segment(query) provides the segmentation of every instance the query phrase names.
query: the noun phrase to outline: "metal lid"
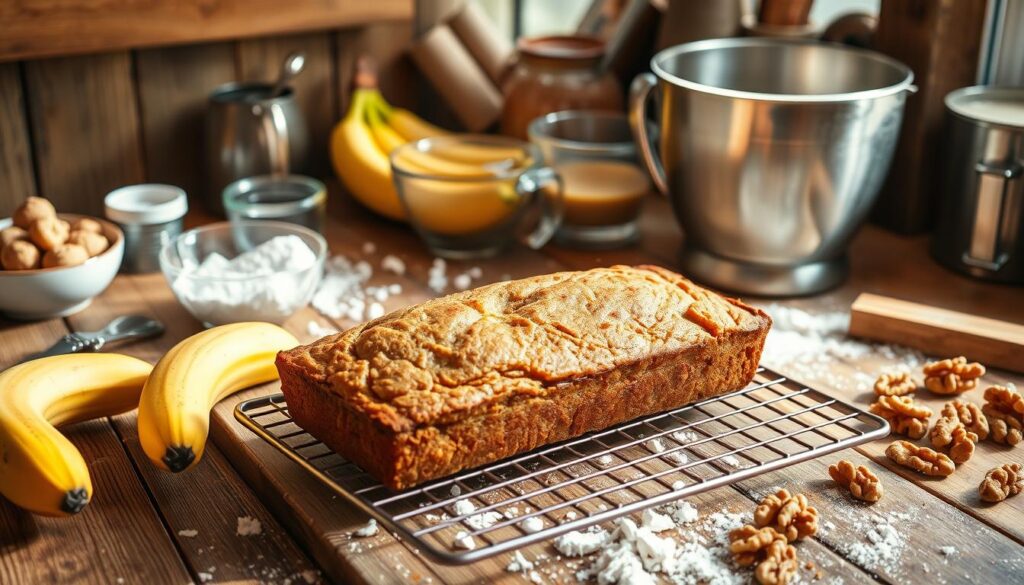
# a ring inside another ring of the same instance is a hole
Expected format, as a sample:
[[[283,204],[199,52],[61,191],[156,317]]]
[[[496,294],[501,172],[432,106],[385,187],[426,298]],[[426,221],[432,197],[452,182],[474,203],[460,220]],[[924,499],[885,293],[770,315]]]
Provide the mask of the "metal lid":
[[[119,188],[109,193],[105,198],[105,215],[109,219],[120,224],[135,225],[147,225],[164,223],[181,218],[187,213],[188,207],[186,193],[179,187],[163,184],[139,184]]]
[[[1018,129],[1024,129],[1024,88],[1019,87],[972,86],[958,89],[947,94],[944,101],[947,108],[955,114],[972,122],[1002,126]]]

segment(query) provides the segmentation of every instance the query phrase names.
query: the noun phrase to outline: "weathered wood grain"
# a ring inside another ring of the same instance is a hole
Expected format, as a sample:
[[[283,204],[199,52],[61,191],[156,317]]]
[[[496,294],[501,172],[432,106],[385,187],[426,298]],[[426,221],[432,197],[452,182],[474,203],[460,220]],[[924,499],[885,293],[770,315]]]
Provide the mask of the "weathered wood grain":
[[[109,422],[103,419],[69,426],[65,432],[87,461],[94,490],[92,502],[79,514],[69,518],[50,518],[32,515],[0,498],[0,583],[66,583],[101,584],[138,582],[180,585],[195,578],[185,568]],[[55,319],[29,324],[0,323],[6,340],[0,344],[0,370],[8,367],[28,353],[43,350],[67,331],[62,321]]]
[[[141,50],[134,53],[139,103],[139,112],[148,181],[179,186],[187,192],[194,207],[209,196],[219,197],[220,193],[208,193],[204,179],[206,165],[204,128],[209,94],[219,85],[236,79],[235,55],[234,46],[228,42],[177,47]]]
[[[24,198],[36,194],[36,189],[31,149],[24,110],[24,98],[18,63],[0,64],[0,186],[0,217],[8,217]]]
[[[303,161],[294,161],[293,172],[315,176],[323,176],[329,172],[328,147],[330,133],[336,120],[337,100],[334,57],[331,32],[242,40],[237,43],[237,56],[239,79],[246,81],[264,81],[273,83],[279,76],[282,62],[290,53],[300,51],[306,53],[305,69],[291,84],[295,92],[295,98],[305,118],[310,137],[307,158]]]
[[[194,574],[209,573],[218,581],[282,581],[286,579],[301,583],[307,575],[312,580],[318,570],[241,479],[221,452],[213,444],[207,447],[202,461],[186,473],[172,474],[159,469],[150,462],[139,443],[135,412],[112,418],[112,423],[179,550]],[[157,315],[144,291],[165,286],[161,274],[118,279],[89,309],[67,319],[75,330],[97,330],[118,315],[131,314]],[[160,337],[110,349],[154,363],[176,343],[201,328],[195,321],[184,316],[174,320],[169,332]],[[260,535],[242,536],[236,534],[237,518],[250,517],[260,521],[263,530]]]
[[[291,0],[285,7],[278,0],[184,0],[173,2],[137,2],[130,0],[78,0],[71,2],[53,2],[49,0],[24,0],[0,4],[0,61],[209,41],[327,29],[364,24],[386,19],[410,18],[413,13],[413,0]]]
[[[94,56],[65,58],[29,62],[24,64],[35,158],[38,166],[39,190],[62,211],[102,216],[104,194],[124,184],[140,183],[145,178],[135,88],[132,78],[130,55],[125,51]]]

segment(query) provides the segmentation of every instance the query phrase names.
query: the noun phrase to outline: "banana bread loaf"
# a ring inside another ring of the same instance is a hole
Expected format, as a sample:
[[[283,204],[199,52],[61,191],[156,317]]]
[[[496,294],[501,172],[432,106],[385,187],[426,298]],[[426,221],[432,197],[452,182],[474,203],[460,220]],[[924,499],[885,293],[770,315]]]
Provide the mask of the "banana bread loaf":
[[[401,489],[595,430],[746,386],[754,375],[771,319],[762,311],[703,289],[677,274],[655,266],[619,266],[579,272],[565,272],[495,284],[433,300],[385,316],[352,329],[279,354],[277,364],[289,410],[297,424],[392,489]]]

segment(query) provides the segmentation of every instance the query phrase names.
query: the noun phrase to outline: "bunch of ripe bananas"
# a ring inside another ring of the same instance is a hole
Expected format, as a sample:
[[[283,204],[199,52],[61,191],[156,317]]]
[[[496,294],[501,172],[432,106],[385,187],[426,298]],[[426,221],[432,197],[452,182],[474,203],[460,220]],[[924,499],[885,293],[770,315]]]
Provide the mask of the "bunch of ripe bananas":
[[[424,138],[446,136],[449,132],[425,121],[408,110],[390,105],[372,83],[357,83],[348,112],[331,133],[331,157],[335,172],[350,193],[368,208],[391,219],[406,220],[405,213],[392,180],[390,155],[399,147]],[[486,179],[495,169],[526,164],[530,162],[518,148],[453,141],[439,150],[402,149],[399,159],[403,168],[436,176]]]
[[[56,427],[92,419],[116,415],[138,407],[138,431],[143,450],[156,466],[175,472],[186,470],[201,458],[209,430],[210,412],[216,402],[239,390],[279,378],[274,362],[278,352],[299,345],[297,338],[274,324],[253,322],[232,324],[206,330],[180,342],[154,366],[133,357],[112,353],[72,354],[41,358],[15,366],[0,373],[0,494],[18,506],[45,516],[67,516],[81,511],[91,499],[93,490],[87,466],[80,452]]]

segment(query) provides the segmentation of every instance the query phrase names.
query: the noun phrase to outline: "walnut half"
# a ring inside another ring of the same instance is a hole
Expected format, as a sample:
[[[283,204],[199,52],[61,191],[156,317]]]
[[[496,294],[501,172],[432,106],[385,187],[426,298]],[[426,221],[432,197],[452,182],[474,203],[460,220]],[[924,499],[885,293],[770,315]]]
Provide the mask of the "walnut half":
[[[1021,473],[1021,465],[1016,463],[1002,465],[989,471],[979,486],[979,495],[982,500],[988,502],[999,502],[1024,490],[1024,477]]]
[[[898,464],[915,470],[925,475],[938,476],[950,476],[955,470],[956,466],[952,459],[946,455],[925,447],[920,447],[908,441],[897,440],[891,443],[885,451],[887,457]]]
[[[896,373],[886,373],[881,375],[876,381],[874,385],[874,391],[876,395],[883,396],[902,396],[916,392],[917,384],[911,377],[909,373],[902,372]]]
[[[729,533],[730,549],[738,565],[743,566],[757,565],[755,569],[755,578],[760,585],[784,585],[790,582],[796,575],[798,568],[795,548],[787,542],[786,537],[771,527],[757,527],[748,524]]]
[[[791,542],[816,533],[818,526],[818,513],[815,507],[809,506],[806,496],[799,494],[794,495],[785,489],[781,489],[775,494],[769,495],[762,499],[754,513],[754,524],[759,528],[769,526],[773,527]]]
[[[975,362],[968,363],[965,357],[961,356],[928,363],[922,368],[925,375],[925,387],[936,394],[946,395],[963,393],[976,387],[978,378],[985,374],[985,367],[979,363]]]
[[[994,441],[1012,446],[1021,442],[1024,437],[1024,414],[1024,397],[1013,389],[1005,386],[991,386],[984,393],[985,404],[982,408],[982,412],[987,416],[991,432],[991,437]]]
[[[927,407],[917,404],[911,396],[902,397],[898,396],[880,396],[870,407],[870,411],[886,419],[892,427],[894,432],[908,436],[914,439],[919,439],[927,433],[928,427],[928,418],[932,415],[932,411]]]
[[[841,460],[828,468],[829,475],[839,485],[849,490],[855,498],[869,502],[875,502],[882,498],[883,492],[882,486],[877,476],[864,466],[855,467],[850,461]]]
[[[976,434],[968,430],[964,424],[957,419],[942,417],[937,420],[930,434],[931,443],[933,447],[938,448],[949,447],[949,456],[957,464],[965,463],[974,454],[975,446],[979,439]]]
[[[963,423],[966,428],[977,435],[980,441],[987,439],[990,431],[989,423],[987,418],[978,405],[958,399],[946,403],[943,407],[940,416],[944,418],[948,418],[957,420]]]

